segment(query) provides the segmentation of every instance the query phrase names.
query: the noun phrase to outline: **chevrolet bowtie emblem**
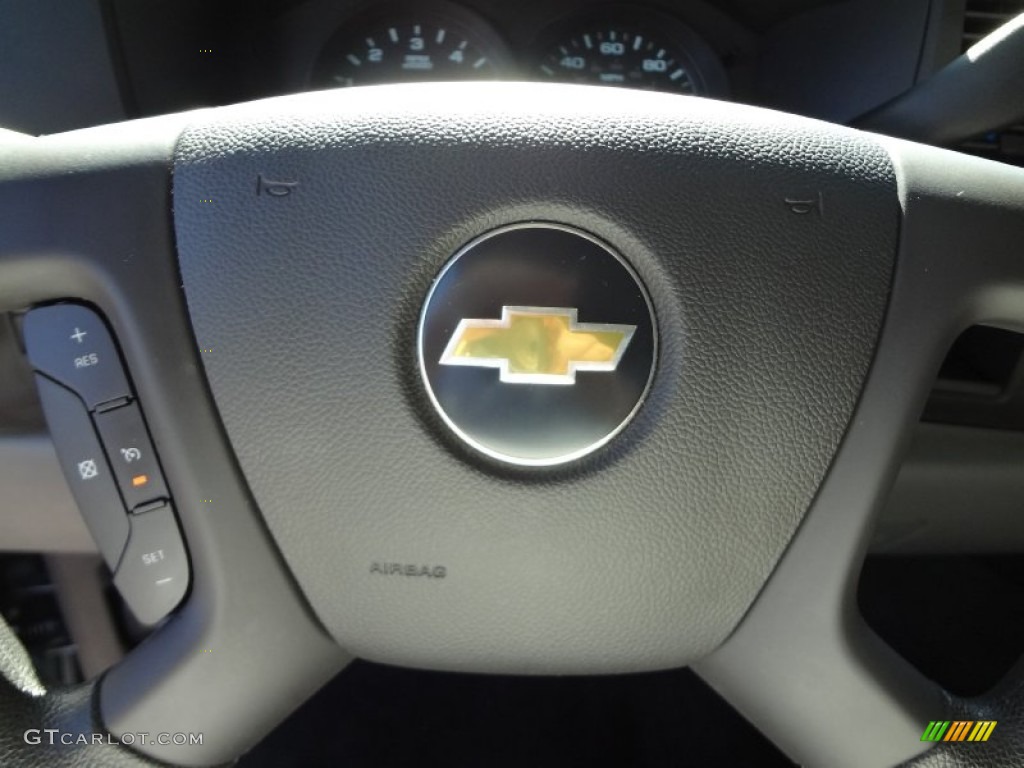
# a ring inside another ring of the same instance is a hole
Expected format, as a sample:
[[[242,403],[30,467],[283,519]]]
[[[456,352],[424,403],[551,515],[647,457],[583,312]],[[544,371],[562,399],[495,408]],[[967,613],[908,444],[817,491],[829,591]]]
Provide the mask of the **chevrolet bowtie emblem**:
[[[503,306],[501,319],[461,319],[439,362],[444,365],[498,368],[501,382],[516,384],[570,385],[575,384],[577,371],[615,371],[636,330],[636,325],[578,323],[576,308]]]
[[[551,466],[573,461],[601,448],[622,431],[643,405],[655,375],[658,345],[656,318],[645,287],[628,262],[607,245],[583,231],[555,223],[522,222],[484,233],[457,252],[439,272],[424,300],[417,332],[417,362],[427,398],[446,427],[463,443],[491,459],[518,466]],[[545,306],[516,306],[531,301]]]

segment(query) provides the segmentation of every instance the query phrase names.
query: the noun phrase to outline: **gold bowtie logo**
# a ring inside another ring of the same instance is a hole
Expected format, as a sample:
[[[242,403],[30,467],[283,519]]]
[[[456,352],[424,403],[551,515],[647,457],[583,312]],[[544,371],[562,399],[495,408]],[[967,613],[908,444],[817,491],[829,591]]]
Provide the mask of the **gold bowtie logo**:
[[[441,365],[449,365],[498,368],[501,382],[520,384],[573,385],[578,371],[615,371],[632,338],[637,326],[612,324],[578,323],[576,308],[560,308],[503,306],[501,319],[464,319],[459,323],[440,360]]]

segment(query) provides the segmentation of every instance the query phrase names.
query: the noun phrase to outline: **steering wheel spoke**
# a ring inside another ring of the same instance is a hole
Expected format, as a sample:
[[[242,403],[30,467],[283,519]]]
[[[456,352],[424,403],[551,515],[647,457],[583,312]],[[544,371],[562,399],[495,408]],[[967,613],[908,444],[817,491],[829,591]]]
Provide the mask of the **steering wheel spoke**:
[[[0,156],[0,309],[17,312],[39,303],[64,299],[85,300],[102,311],[112,327],[154,435],[189,553],[191,592],[179,611],[100,679],[97,695],[102,726],[138,751],[180,765],[205,765],[225,762],[242,753],[343,666],[349,657],[320,629],[266,533],[221,432],[217,415],[210,403],[180,289],[170,219],[170,173],[173,148],[185,123],[195,117],[179,115],[49,137],[4,136]],[[56,720],[38,727],[88,727],[94,702],[91,696],[54,694],[47,708],[32,709]],[[141,734],[155,740],[159,734],[202,734],[202,744],[148,743]],[[11,737],[14,748],[28,748],[18,733]]]
[[[898,169],[903,212],[900,249],[889,307],[873,365],[847,434],[815,502],[765,588],[737,630],[721,648],[695,666],[699,673],[798,762],[814,765],[888,766],[905,761],[926,748],[919,740],[925,724],[952,711],[952,698],[912,668],[868,628],[856,607],[856,586],[872,527],[944,355],[958,334],[972,324],[984,324],[1018,330],[1024,327],[1024,261],[1019,250],[1024,237],[1024,175],[1017,169],[905,142],[884,139]]]

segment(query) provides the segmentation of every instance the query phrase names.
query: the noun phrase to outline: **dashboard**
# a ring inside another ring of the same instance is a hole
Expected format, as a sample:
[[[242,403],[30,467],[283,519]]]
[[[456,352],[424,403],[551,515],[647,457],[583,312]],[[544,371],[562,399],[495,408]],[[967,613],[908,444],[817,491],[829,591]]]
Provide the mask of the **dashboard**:
[[[603,0],[330,0],[224,0],[215,4],[193,0],[106,0],[103,21],[128,116],[144,116],[315,89],[429,80],[496,79],[569,82],[652,89],[749,103],[846,123],[896,96],[958,54],[961,17],[942,11],[948,0],[848,0],[670,0],[610,3]]]
[[[0,46],[8,63],[0,73],[0,125],[13,130],[39,134],[316,89],[426,80],[493,79],[570,82],[651,89],[747,103],[847,124],[914,86],[957,56],[966,37],[964,0],[655,0],[612,2],[601,0],[256,0],[38,0],[32,3],[0,0],[5,24],[0,27]]]
[[[1012,0],[996,8],[981,0],[519,0],[145,0],[0,0],[0,45],[6,66],[0,69],[0,127],[37,135],[209,106],[216,106],[308,90],[381,82],[478,78],[567,81],[654,89],[742,102],[848,125],[928,78],[1023,6]],[[967,150],[1003,158],[1003,135],[981,136]],[[1021,131],[1014,131],[1010,143],[1018,146]]]

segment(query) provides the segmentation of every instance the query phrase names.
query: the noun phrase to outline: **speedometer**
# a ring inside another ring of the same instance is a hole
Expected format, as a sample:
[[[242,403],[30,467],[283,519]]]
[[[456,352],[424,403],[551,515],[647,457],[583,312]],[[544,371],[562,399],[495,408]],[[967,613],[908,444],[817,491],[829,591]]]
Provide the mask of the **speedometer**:
[[[318,61],[313,77],[314,85],[330,87],[416,81],[446,81],[497,77],[504,67],[507,57],[503,43],[483,20],[459,7],[446,4],[420,3],[413,5],[388,6],[347,24],[326,45]]]
[[[540,67],[542,73],[554,79],[610,85],[619,85],[693,93],[697,91],[695,76],[678,51],[670,44],[654,36],[649,37],[641,32],[611,27],[589,29],[565,40],[548,52]]]
[[[686,27],[661,15],[635,9],[617,9],[569,19],[559,24],[544,35],[536,48],[536,70],[541,78],[564,82],[632,87],[683,93],[707,94],[713,91],[709,84],[715,80],[714,71],[720,67],[706,44]]]

